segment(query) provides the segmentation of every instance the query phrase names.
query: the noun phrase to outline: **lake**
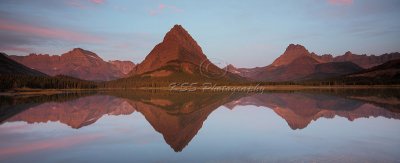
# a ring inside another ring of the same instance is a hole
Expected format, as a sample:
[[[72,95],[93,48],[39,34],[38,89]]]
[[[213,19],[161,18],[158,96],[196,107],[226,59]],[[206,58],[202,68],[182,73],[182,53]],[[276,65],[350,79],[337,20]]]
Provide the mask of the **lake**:
[[[391,89],[361,90],[343,89],[337,90],[272,91],[262,93],[204,92],[133,91],[105,92],[81,92],[36,96],[0,96],[0,162],[46,162],[50,163],[59,162],[400,162],[400,91]]]

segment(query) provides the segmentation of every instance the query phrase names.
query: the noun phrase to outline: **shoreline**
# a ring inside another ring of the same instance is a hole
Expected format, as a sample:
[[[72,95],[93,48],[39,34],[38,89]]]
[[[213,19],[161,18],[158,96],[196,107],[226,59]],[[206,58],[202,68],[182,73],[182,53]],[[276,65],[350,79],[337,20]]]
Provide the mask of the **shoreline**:
[[[4,91],[0,92],[0,96],[12,96],[35,95],[50,95],[66,93],[82,92],[99,91],[130,91],[128,90],[137,91],[156,90],[176,92],[205,92],[209,91],[220,92],[246,92],[251,93],[257,91],[248,91],[252,89],[266,91],[271,91],[278,90],[276,91],[305,90],[322,89],[326,90],[335,89],[400,89],[400,85],[336,85],[326,86],[328,85],[320,86],[294,85],[270,85],[266,86],[252,85],[247,85],[245,86],[226,86],[204,87],[199,86],[195,87],[191,87],[189,86],[176,88],[166,87],[151,87],[129,88],[106,88],[84,89],[23,89],[19,89]]]

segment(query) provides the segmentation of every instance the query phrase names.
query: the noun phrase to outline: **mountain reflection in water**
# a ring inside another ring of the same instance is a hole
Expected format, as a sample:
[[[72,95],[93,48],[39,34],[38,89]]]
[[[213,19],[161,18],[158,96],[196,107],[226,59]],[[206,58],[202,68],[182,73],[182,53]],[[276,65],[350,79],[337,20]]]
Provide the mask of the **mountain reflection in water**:
[[[147,124],[141,126],[151,125],[152,130],[161,134],[165,142],[176,152],[182,152],[194,138],[208,118],[213,123],[223,119],[215,119],[212,113],[217,110],[224,110],[225,117],[229,116],[229,111],[238,109],[245,113],[241,116],[246,116],[246,112],[250,112],[256,108],[268,111],[287,122],[287,126],[274,126],[284,130],[288,130],[300,132],[310,126],[310,124],[321,125],[321,119],[327,120],[345,118],[347,122],[356,121],[360,118],[373,118],[377,117],[396,120],[400,119],[400,100],[398,90],[315,90],[313,91],[274,91],[261,94],[250,94],[206,92],[198,93],[137,91],[133,92],[109,92],[75,93],[40,96],[20,96],[12,97],[0,96],[0,131],[4,133],[0,142],[0,160],[11,151],[26,151],[25,147],[21,146],[19,150],[14,149],[14,145],[7,141],[7,132],[13,124],[28,126],[52,124],[53,130],[62,127],[72,130],[62,131],[72,134],[77,134],[83,138],[66,139],[62,141],[78,143],[90,142],[99,138],[98,134],[80,135],[78,131],[82,130],[86,132],[93,130],[91,126],[96,126],[97,133],[108,132],[109,128],[114,128],[128,124],[126,119],[138,118],[137,115],[143,118]],[[112,126],[105,126],[100,122],[108,116],[113,117],[115,122]],[[261,120],[263,115],[257,115],[258,119],[254,118],[254,122]],[[237,130],[244,130],[245,128],[236,124]],[[225,130],[221,128],[218,134],[224,134]],[[40,148],[45,148],[42,143],[38,143]],[[41,134],[48,135],[44,129]],[[118,121],[119,117],[123,119],[122,123]],[[271,120],[271,115],[264,115]],[[24,137],[24,141],[30,141]],[[21,135],[18,131],[16,136]],[[253,133],[242,133],[250,135]],[[40,136],[45,140],[45,136]]]
[[[73,94],[18,98],[2,97],[1,118],[1,123],[23,121],[30,124],[37,123],[58,122],[69,126],[75,129],[79,129],[94,123],[105,115],[129,115],[135,112],[142,114],[155,130],[163,135],[166,142],[176,152],[182,151],[196,135],[209,115],[215,110],[223,106],[230,109],[234,109],[238,106],[255,106],[270,109],[286,121],[290,128],[294,130],[306,128],[312,121],[316,121],[321,118],[327,118],[344,117],[351,121],[361,118],[380,117],[400,119],[400,102],[398,94],[392,91],[388,93],[380,92],[374,95],[369,92],[356,91],[352,93],[347,91],[311,92],[296,92],[271,92],[260,94],[203,93],[150,92],[112,92],[89,94]]]

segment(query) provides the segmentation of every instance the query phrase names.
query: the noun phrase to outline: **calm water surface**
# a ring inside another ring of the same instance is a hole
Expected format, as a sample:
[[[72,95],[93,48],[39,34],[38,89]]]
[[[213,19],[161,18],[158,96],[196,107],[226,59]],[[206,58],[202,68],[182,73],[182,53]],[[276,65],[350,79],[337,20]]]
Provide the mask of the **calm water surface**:
[[[174,162],[400,162],[400,100],[399,91],[387,90],[372,91],[346,90],[347,91],[268,92],[261,94],[141,92],[114,92],[86,94],[81,93],[41,96],[0,97],[0,162]]]

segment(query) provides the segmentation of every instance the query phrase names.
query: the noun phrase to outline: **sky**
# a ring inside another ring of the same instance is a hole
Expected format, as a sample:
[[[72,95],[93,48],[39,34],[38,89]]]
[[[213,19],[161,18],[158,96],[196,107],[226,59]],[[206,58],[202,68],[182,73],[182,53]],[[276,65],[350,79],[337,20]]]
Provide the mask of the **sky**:
[[[10,55],[26,55],[33,53],[60,55],[74,48],[79,47],[96,53],[105,60],[129,60],[139,64],[155,45],[161,42],[165,34],[176,24],[182,25],[200,45],[208,58],[221,60],[239,67],[247,67],[266,66],[283,53],[287,46],[292,43],[304,45],[311,53],[341,55],[348,51],[358,54],[380,54],[400,51],[400,0],[304,0],[300,1],[288,0],[203,0],[199,1],[189,0],[45,0],[0,0],[0,50]]]

